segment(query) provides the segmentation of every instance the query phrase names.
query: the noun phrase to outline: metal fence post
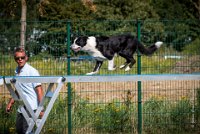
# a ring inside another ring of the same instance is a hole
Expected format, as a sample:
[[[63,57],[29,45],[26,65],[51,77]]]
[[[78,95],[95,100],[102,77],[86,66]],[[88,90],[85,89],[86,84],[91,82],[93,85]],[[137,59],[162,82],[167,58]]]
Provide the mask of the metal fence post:
[[[141,90],[141,81],[138,81],[138,134],[141,134],[142,132],[142,102],[141,98],[142,100],[141,95],[142,95]],[[141,73],[141,55],[138,49],[137,52],[137,72],[139,76]],[[141,23],[138,19],[137,24],[137,37],[140,42],[141,27],[140,29],[140,27]]]
[[[71,110],[72,109],[71,106],[72,105],[71,98],[71,83],[69,82],[68,84],[67,82],[68,92],[67,96],[68,100],[68,134],[71,134],[72,132],[72,125]],[[70,55],[71,57],[70,52],[70,43],[71,45],[70,37],[71,33],[70,30],[71,26],[71,22],[69,20],[67,23],[67,75],[70,75]]]

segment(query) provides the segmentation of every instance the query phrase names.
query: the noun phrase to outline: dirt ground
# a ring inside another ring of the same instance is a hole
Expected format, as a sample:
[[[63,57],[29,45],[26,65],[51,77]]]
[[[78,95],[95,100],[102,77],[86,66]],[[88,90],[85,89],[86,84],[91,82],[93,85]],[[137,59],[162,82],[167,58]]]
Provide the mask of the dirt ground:
[[[127,98],[131,100],[133,102],[137,102],[138,92],[138,83],[136,82],[101,82],[99,83],[72,83],[72,92],[74,92],[75,90],[76,95],[83,99],[88,101],[92,103],[106,103],[111,102],[114,100],[123,101],[127,100]],[[179,100],[182,98],[187,98],[191,100],[195,100],[196,96],[197,90],[200,90],[200,80],[192,81],[176,81],[172,80],[174,81],[155,81],[141,82],[142,99],[143,103],[151,97],[157,97],[155,98],[173,101]],[[0,91],[0,95],[2,100],[2,97],[9,98],[9,92],[6,90],[1,86]],[[62,93],[65,97],[67,93],[66,84],[61,91],[61,95]],[[43,85],[44,89],[46,89],[46,85]]]
[[[137,101],[138,90],[137,86],[138,86],[137,82],[118,82],[112,83],[114,82],[110,83],[77,83],[72,84],[72,88],[75,89],[75,93],[80,96],[80,97],[88,100],[91,102],[99,103],[102,102],[110,102],[114,100],[119,100],[123,101],[123,100],[127,99],[127,97],[131,98],[132,101],[135,102]],[[174,100],[178,100],[182,98],[186,98],[194,100],[196,93],[197,89],[199,89],[200,91],[200,80],[198,81],[160,81],[143,82],[141,83],[142,91],[142,101],[144,101],[150,98],[151,97],[156,97],[161,99]],[[129,90],[131,94],[128,94]]]
[[[133,102],[137,101],[138,88],[136,87],[138,86],[137,82],[116,82],[114,83],[74,83],[73,82],[72,87],[78,95],[84,98],[89,100],[91,102],[109,102],[114,100],[115,99],[119,100],[123,100],[127,98],[127,93],[130,91],[129,97],[131,98]],[[144,101],[148,99],[153,96],[154,97],[170,100],[178,100],[182,98],[187,98],[193,100],[195,99],[196,94],[197,90],[200,90],[200,80],[195,80],[197,81],[155,81],[143,82],[141,83],[142,91],[142,101]],[[184,58],[183,60],[177,61],[175,65],[171,70],[170,72],[181,74],[194,73],[200,73],[200,57],[198,54],[197,56],[193,56]]]

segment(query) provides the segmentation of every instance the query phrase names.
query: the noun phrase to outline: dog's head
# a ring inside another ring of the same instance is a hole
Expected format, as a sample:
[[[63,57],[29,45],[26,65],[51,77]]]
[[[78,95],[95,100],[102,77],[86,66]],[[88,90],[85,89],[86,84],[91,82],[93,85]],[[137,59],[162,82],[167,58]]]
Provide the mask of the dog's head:
[[[75,38],[75,39],[72,45],[71,44],[71,49],[76,52],[81,51],[83,47],[85,47],[87,44],[88,37],[84,36],[79,37]]]

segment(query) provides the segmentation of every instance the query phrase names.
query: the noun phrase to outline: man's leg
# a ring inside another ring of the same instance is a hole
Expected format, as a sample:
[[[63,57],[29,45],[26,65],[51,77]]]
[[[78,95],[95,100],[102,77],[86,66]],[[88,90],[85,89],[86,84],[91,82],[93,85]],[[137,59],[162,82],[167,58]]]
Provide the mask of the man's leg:
[[[26,120],[22,114],[23,113],[17,113],[16,126],[16,130],[18,134],[25,134],[28,128],[28,124],[27,124]]]

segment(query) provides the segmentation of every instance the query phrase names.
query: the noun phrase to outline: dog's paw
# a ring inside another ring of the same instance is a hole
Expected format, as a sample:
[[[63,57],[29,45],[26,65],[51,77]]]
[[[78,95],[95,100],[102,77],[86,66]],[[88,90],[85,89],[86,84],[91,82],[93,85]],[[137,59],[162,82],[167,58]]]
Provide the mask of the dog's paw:
[[[126,67],[126,65],[122,65],[118,68],[122,69]]]
[[[111,68],[107,70],[112,71],[116,70],[116,68],[115,68]]]
[[[112,67],[108,68],[109,71],[113,71],[116,70],[116,67],[114,67],[110,68]]]
[[[125,70],[125,71],[129,71],[131,69],[128,65]]]
[[[97,73],[98,72],[91,72],[89,73],[85,74],[87,75],[93,75]]]

